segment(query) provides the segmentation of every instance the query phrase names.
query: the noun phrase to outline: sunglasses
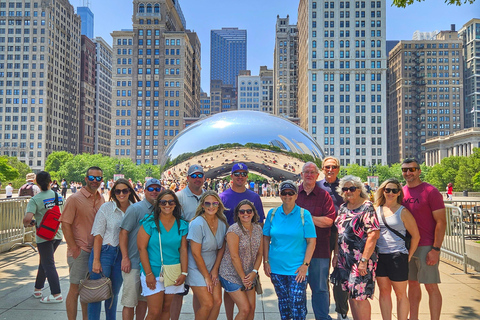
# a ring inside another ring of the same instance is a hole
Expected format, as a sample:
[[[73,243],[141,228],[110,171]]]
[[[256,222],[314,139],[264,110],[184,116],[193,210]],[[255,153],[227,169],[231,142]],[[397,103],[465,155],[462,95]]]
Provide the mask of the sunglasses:
[[[402,172],[405,172],[403,173],[410,171],[410,172],[414,172],[420,169],[421,168],[416,167],[412,167],[410,168],[401,168]]]
[[[393,192],[391,193],[396,194],[401,190],[396,188],[393,189],[389,188],[385,188],[384,191],[386,193],[388,193]]]
[[[204,202],[204,206],[208,208],[209,207],[214,206],[212,207],[217,207],[219,206],[219,202]]]
[[[339,166],[324,166],[323,168],[327,170],[334,170],[339,168]]]
[[[116,195],[119,195],[123,193],[125,195],[129,193],[131,191],[127,188],[123,189],[115,189],[114,192]]]
[[[248,172],[235,172],[232,174],[236,177],[241,177],[239,176],[243,177],[247,177],[248,176]]]
[[[89,175],[88,177],[87,175],[87,179],[90,181],[92,181],[96,180],[98,182],[102,181],[103,177],[101,176],[97,176]]]
[[[159,202],[160,206],[166,206],[167,204],[171,206],[176,205],[176,204],[175,200],[160,200]]]
[[[240,209],[239,212],[241,214],[246,214],[244,213],[251,214],[253,213],[253,209]]]
[[[287,196],[292,196],[296,194],[294,191],[282,191],[281,194],[281,196],[285,196],[289,195]]]
[[[150,192],[157,191],[155,192],[160,192],[161,190],[161,188],[159,187],[147,187],[146,190]]]
[[[353,192],[357,190],[357,187],[353,186],[349,187],[343,187],[342,190],[343,192],[347,192],[348,191]]]
[[[191,174],[190,177],[194,179],[197,178],[203,178],[204,176],[204,174],[202,173],[193,173],[195,174]]]

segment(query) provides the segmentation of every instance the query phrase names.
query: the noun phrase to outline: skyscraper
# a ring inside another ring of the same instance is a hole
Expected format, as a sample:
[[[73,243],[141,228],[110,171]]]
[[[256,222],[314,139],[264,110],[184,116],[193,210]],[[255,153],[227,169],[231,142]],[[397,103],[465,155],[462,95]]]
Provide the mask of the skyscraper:
[[[90,9],[90,8],[86,6],[82,7],[77,7],[77,13],[81,18],[81,34],[86,36],[91,39],[93,39],[94,35],[94,15]]]
[[[79,153],[88,153],[93,154],[95,149],[94,146],[94,132],[95,100],[96,78],[95,74],[96,60],[96,54],[95,45],[92,40],[85,35],[81,35],[81,66],[80,89],[80,105],[79,128]]]
[[[353,162],[363,166],[386,163],[386,70],[386,32],[385,17],[386,5],[384,1],[323,1],[300,0],[298,15],[299,58],[298,65],[298,110],[301,126],[311,134],[323,148],[325,154],[339,158],[342,166]]]
[[[231,85],[236,88],[236,78],[241,70],[247,70],[247,31],[236,28],[223,28],[220,30],[211,30],[210,70],[210,83],[214,80],[221,80],[224,85]]]

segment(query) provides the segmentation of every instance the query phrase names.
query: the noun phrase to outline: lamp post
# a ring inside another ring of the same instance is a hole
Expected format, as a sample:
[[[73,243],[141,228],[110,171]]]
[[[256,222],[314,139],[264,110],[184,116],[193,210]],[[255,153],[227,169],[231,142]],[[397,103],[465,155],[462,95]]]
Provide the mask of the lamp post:
[[[117,165],[116,163],[116,172],[117,174],[121,174],[122,170],[123,172],[124,165],[120,163],[120,160]]]

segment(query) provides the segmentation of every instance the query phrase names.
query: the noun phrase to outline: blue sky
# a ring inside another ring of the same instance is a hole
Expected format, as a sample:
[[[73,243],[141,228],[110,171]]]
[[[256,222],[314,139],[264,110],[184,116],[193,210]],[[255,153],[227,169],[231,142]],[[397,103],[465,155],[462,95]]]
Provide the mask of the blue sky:
[[[258,75],[260,65],[265,65],[272,69],[276,16],[285,17],[288,13],[291,23],[296,23],[299,0],[245,0],[241,1],[215,0],[202,1],[198,0],[179,0],[186,20],[187,28],[197,32],[202,45],[201,63],[202,69],[201,79],[203,91],[209,92],[210,36],[210,30],[225,27],[236,27],[247,30],[247,66],[253,75]],[[444,0],[428,0],[403,8],[390,7],[392,0],[387,0],[387,40],[411,40],[414,31],[450,30],[450,24],[455,24],[458,31],[468,21],[473,18],[480,18],[480,0],[473,5],[467,4],[459,7],[444,4]],[[110,45],[112,41],[110,34],[113,30],[132,29],[133,2],[129,0],[90,0],[90,8],[95,16],[95,36],[103,37]],[[84,5],[84,0],[70,0],[71,4],[76,7]]]

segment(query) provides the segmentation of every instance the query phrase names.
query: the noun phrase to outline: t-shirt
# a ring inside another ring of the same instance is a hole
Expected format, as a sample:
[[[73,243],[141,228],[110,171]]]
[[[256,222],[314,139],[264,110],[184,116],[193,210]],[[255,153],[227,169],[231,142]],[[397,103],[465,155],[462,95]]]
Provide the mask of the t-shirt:
[[[268,258],[272,273],[283,275],[295,275],[295,271],[304,263],[305,255],[307,244],[306,238],[316,238],[316,233],[311,214],[308,210],[304,210],[304,222],[303,226],[300,212],[301,208],[296,204],[294,208],[287,216],[283,210],[283,206],[271,209],[268,213],[263,229],[263,235],[270,237],[269,255]],[[272,221],[271,216],[274,210],[277,210]]]
[[[227,218],[229,225],[234,224],[234,211],[239,202],[246,199],[253,203],[258,213],[259,217],[259,222],[262,223],[265,217],[263,207],[260,196],[254,192],[250,190],[246,189],[243,193],[238,193],[229,188],[219,195],[226,209],[224,213]]]
[[[13,187],[9,185],[8,184],[5,188],[6,192],[6,196],[12,196],[13,194]]]
[[[93,245],[94,238],[91,232],[96,214],[100,207],[105,201],[103,195],[102,197],[98,191],[92,194],[85,189],[87,188],[83,188],[78,192],[71,195],[67,200],[62,214],[59,220],[63,223],[67,223],[72,225],[73,234],[76,245],[80,247],[82,251],[91,252]],[[67,255],[72,256],[71,248],[67,248]]]
[[[419,246],[431,246],[434,242],[436,222],[433,217],[432,212],[441,209],[445,208],[443,197],[436,187],[424,182],[417,186],[412,188],[405,186],[403,187],[404,197],[402,204],[411,212],[415,219],[420,233],[420,239]]]
[[[181,246],[181,241],[183,236],[187,235],[188,231],[188,224],[185,220],[180,220],[180,228],[179,228],[176,220],[169,231],[167,231],[160,220],[159,223],[161,235],[163,262],[166,265],[171,265],[180,263],[180,254],[179,250]],[[150,237],[147,248],[150,266],[155,277],[159,276],[161,269],[161,265],[160,246],[157,227],[154,220],[153,215],[150,215],[141,221],[145,231]],[[146,274],[141,263],[140,264],[140,269],[143,274]]]
[[[179,202],[182,208],[182,218],[189,222],[192,220],[195,215],[195,213],[199,204],[200,199],[203,195],[198,195],[193,194],[188,186],[183,189],[183,190],[176,192]],[[202,194],[204,193],[204,189],[202,189]]]
[[[36,225],[39,226],[46,212],[55,205],[55,193],[51,190],[41,192],[29,199],[29,201],[27,205],[26,212],[34,213],[34,216],[36,221]],[[63,240],[63,234],[60,226],[55,236],[52,240]],[[63,199],[61,195],[58,195],[58,204],[62,213],[63,207]],[[36,243],[42,243],[48,241],[37,236],[36,237]]]

